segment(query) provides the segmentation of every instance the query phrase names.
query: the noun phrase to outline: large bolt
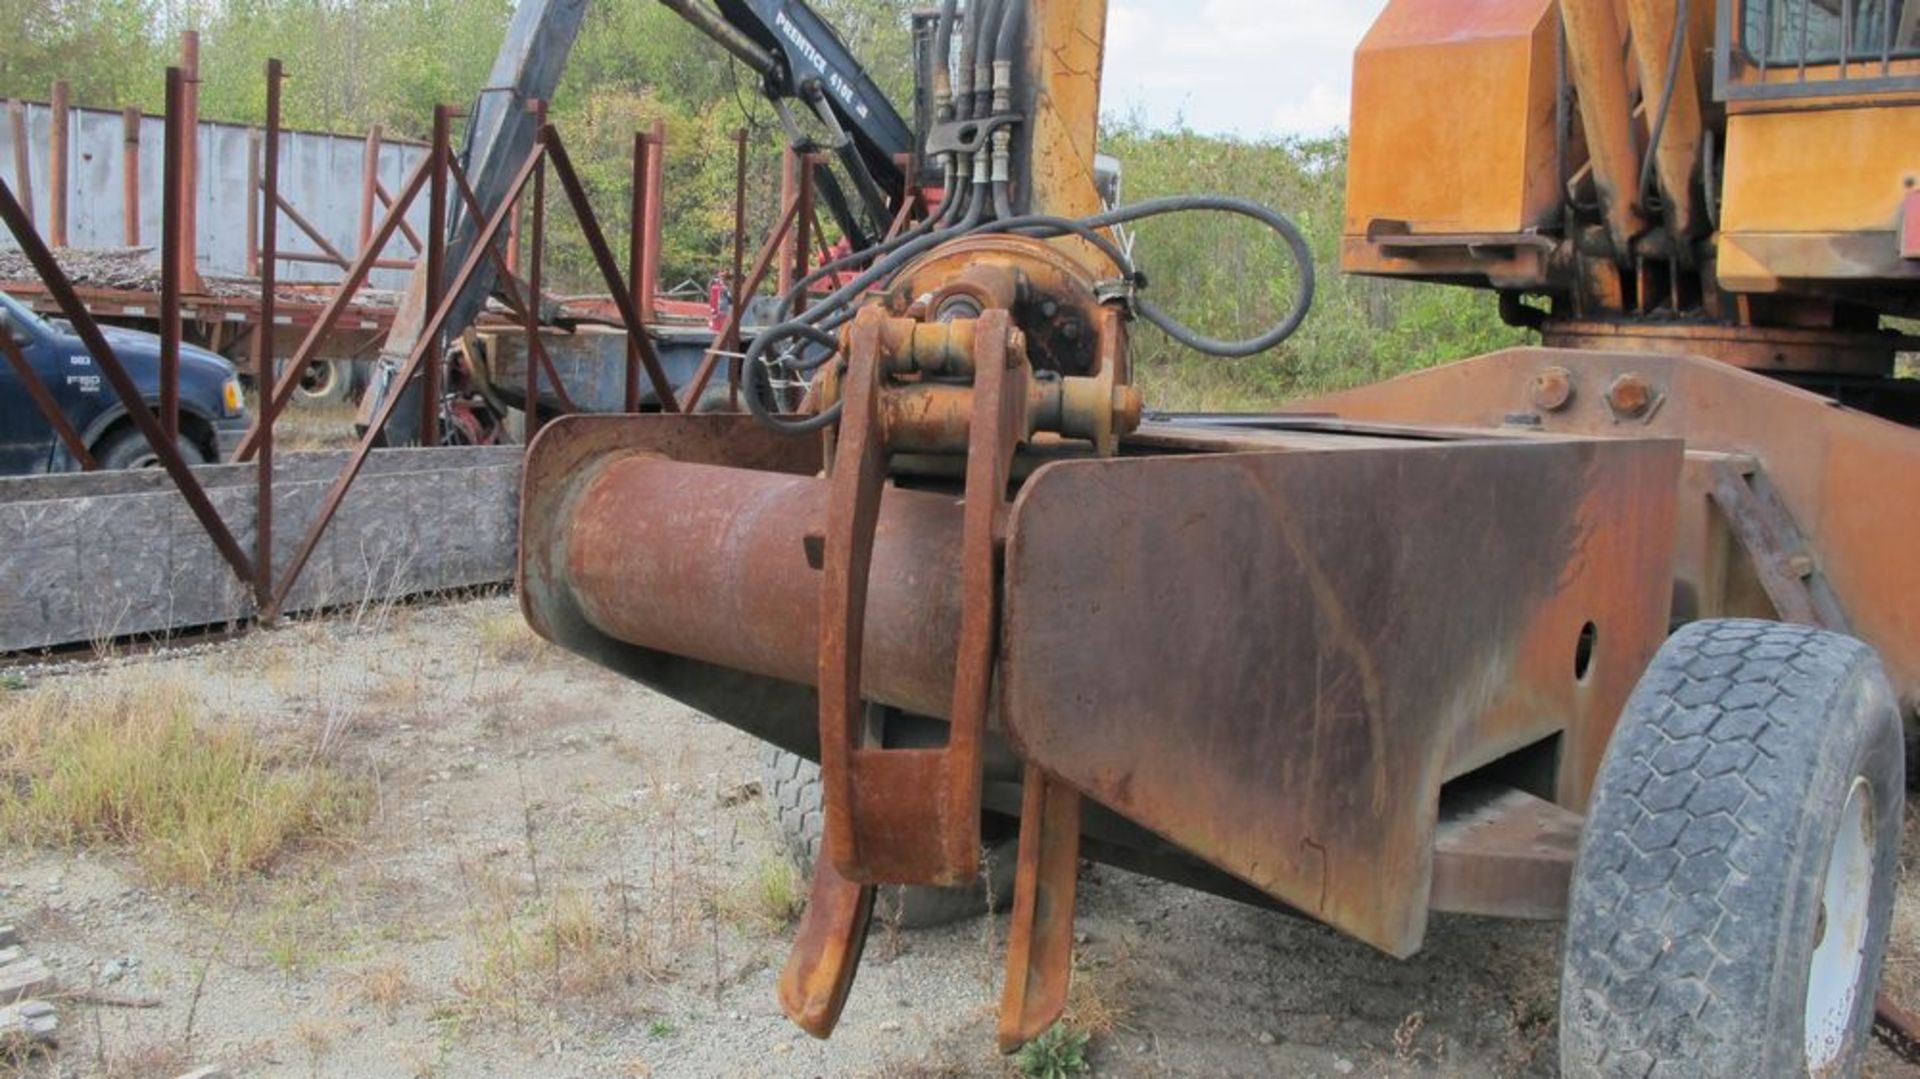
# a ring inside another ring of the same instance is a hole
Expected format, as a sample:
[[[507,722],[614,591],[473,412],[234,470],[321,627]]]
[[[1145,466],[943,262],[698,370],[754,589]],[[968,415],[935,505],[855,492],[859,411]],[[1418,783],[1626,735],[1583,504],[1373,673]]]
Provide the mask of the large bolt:
[[[1543,412],[1557,412],[1570,405],[1575,393],[1572,372],[1564,367],[1555,365],[1541,370],[1535,377],[1532,388],[1532,397],[1535,408]]]
[[[1655,400],[1655,391],[1647,379],[1638,373],[1629,372],[1617,377],[1608,391],[1608,402],[1615,415],[1622,418],[1637,418],[1646,414]]]

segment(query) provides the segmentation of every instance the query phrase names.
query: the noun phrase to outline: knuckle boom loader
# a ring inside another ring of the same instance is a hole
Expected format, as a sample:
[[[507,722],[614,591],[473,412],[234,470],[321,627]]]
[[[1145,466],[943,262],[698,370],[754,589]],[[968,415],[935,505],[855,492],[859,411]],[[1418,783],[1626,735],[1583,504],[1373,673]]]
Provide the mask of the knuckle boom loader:
[[[1310,917],[1397,957],[1419,951],[1434,911],[1567,921],[1560,1058],[1567,1075],[1853,1075],[1862,1065],[1890,923],[1905,794],[1903,725],[1920,703],[1920,383],[1895,377],[1899,319],[1920,313],[1920,7],[1897,0],[1390,0],[1357,57],[1344,269],[1496,290],[1504,313],[1545,340],[1265,415],[1153,417],[1133,384],[1128,338],[1145,322],[1183,347],[1230,359],[1276,347],[1307,317],[1315,276],[1306,239],[1282,213],[1223,195],[1107,205],[1095,167],[1105,0],[950,0],[922,21],[923,101],[903,154],[874,153],[872,84],[806,5],[776,0],[671,3],[834,132],[851,253],[813,270],[739,367],[745,414],[574,417],[549,425],[529,452],[522,518],[521,599],[542,636],[821,766],[823,842],[779,996],[795,1023],[825,1038],[849,998],[880,885],[967,886],[994,836],[1019,837],[998,1034],[1009,1051],[1051,1026],[1067,1000],[1076,877],[1085,858]],[[1270,230],[1296,259],[1285,318],[1247,341],[1208,339],[1158,307],[1123,230],[1143,218],[1187,211],[1240,215]]]

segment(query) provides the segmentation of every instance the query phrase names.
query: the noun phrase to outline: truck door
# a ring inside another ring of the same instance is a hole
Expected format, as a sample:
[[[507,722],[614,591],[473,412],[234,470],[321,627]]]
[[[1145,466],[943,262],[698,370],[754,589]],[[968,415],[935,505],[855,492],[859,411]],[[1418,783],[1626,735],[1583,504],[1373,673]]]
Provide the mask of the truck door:
[[[0,476],[44,472],[48,466],[54,435],[52,426],[40,412],[12,364],[0,360]],[[9,335],[28,364],[58,397],[58,372],[54,370],[53,342],[44,322],[12,297],[0,293],[0,332]]]

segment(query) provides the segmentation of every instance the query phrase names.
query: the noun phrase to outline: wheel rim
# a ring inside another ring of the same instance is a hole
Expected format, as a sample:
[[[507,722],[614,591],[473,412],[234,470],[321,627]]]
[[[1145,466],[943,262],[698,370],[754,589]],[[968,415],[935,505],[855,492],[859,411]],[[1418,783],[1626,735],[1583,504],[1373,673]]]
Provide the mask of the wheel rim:
[[[319,397],[330,396],[333,391],[336,373],[332,363],[325,361],[311,364],[303,374],[299,383],[301,391],[308,395]]]
[[[1809,1071],[1816,1074],[1833,1066],[1847,1047],[1864,969],[1873,878],[1876,822],[1871,809],[1872,787],[1864,777],[1856,777],[1849,791],[1838,834],[1829,856],[1816,925],[1816,945],[1811,959],[1805,1017],[1805,1047]]]

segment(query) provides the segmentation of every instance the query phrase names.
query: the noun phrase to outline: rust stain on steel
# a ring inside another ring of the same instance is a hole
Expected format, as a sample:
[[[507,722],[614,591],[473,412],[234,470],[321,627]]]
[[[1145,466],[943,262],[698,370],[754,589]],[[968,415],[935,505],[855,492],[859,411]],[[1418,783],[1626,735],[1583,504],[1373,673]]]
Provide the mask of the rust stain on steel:
[[[1424,935],[1440,783],[1563,730],[1562,799],[1578,806],[1616,716],[1647,658],[1634,642],[1659,641],[1666,623],[1673,491],[1681,448],[1671,441],[1499,440],[1350,445],[1346,435],[1292,435],[1282,448],[1253,434],[1218,440],[1241,453],[1055,464],[1038,473],[1018,498],[1007,556],[1007,612],[1002,647],[1003,721],[1022,756],[1112,809],[1277,898],[1395,955],[1411,954]],[[1607,644],[1581,679],[1574,659],[1584,625],[1593,621]],[[1135,452],[1151,452],[1153,436],[1134,438]]]
[[[1920,431],[1835,405],[1830,399],[1700,356],[1672,357],[1640,353],[1515,349],[1300,403],[1299,408],[1359,421],[1497,428],[1513,412],[1526,410],[1533,379],[1547,366],[1565,366],[1588,385],[1603,386],[1636,371],[1659,393],[1659,407],[1642,420],[1624,429],[1601,394],[1578,396],[1566,409],[1540,416],[1541,430],[1557,434],[1684,438],[1689,451],[1753,457],[1799,528],[1857,635],[1876,647],[1909,709],[1920,710],[1920,561],[1909,556],[1910,538],[1920,532]],[[1775,616],[1743,563],[1747,558],[1710,502],[1711,469],[1682,491],[1676,521],[1676,618]]]

